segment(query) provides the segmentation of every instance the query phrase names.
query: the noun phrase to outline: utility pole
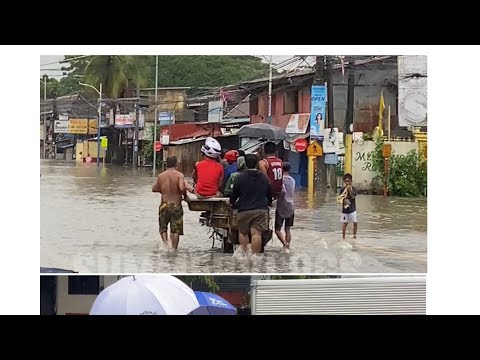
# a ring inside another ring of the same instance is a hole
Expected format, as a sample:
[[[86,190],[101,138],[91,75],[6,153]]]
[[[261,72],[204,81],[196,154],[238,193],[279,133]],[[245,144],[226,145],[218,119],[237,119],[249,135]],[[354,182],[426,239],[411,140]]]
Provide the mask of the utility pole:
[[[270,58],[269,67],[269,92],[268,111],[268,123],[271,124],[272,122],[272,60],[273,56],[271,54]]]
[[[324,63],[325,59],[325,56],[321,55],[323,56],[316,56],[315,73],[314,84],[319,85],[325,85],[325,67]]]
[[[332,63],[333,61],[332,56],[328,56],[327,59],[327,76],[326,74],[327,87],[328,113],[327,117],[328,121],[328,127],[333,129],[334,125],[334,107],[333,84],[333,70]]]
[[[139,132],[139,105],[138,103],[140,95],[140,91],[138,79],[139,79],[139,74],[137,70],[137,73],[136,95],[138,99],[136,104],[135,105],[135,126],[133,144],[133,165],[136,170],[138,167],[138,148],[139,140],[138,142]]]
[[[314,179],[315,188],[326,189],[327,184],[327,180],[326,167],[324,160],[324,155],[314,158],[317,163],[313,163],[313,166],[316,167],[316,179]],[[314,84],[319,85],[325,85],[326,80],[325,75],[325,55],[316,56],[316,63],[315,67],[316,71],[314,80]],[[330,99],[327,92],[327,101],[330,101]],[[314,171],[314,169],[311,170]]]
[[[100,160],[100,145],[101,127],[100,129],[101,121],[101,116],[102,96],[102,83],[100,83],[100,88],[99,90],[94,87],[94,86],[80,82],[79,81],[79,85],[86,86],[93,89],[94,90],[98,93],[99,97],[98,113],[97,126],[97,167],[99,167]],[[55,152],[56,154],[56,149]]]
[[[345,156],[344,173],[352,174],[352,137],[353,133],[351,127],[353,128],[354,110],[354,71],[352,61],[349,61],[348,76],[347,99],[347,106],[344,132]]]
[[[139,105],[137,102],[135,105],[135,126],[133,146],[133,165],[136,170],[138,167],[138,146],[139,140],[138,142],[139,132]]]
[[[43,120],[44,122],[43,126],[44,130],[44,152],[43,157],[46,159],[48,156],[47,145],[48,135],[46,129],[47,131],[46,116],[46,108],[47,92],[46,94],[47,88],[47,77],[48,76],[44,75],[44,81],[43,79],[44,89],[44,104],[43,108],[44,112]]]
[[[333,90],[334,86],[333,79],[333,56],[327,56],[326,61],[326,70],[327,92],[327,102],[328,110],[327,112],[328,128],[332,129],[335,127],[334,114],[334,99]],[[327,188],[332,189],[336,194],[336,182],[337,184],[336,175],[336,167],[333,165],[326,165],[327,169],[328,169],[327,173]]]
[[[157,139],[157,134],[158,112],[158,55],[156,55],[156,65],[155,86],[155,109],[154,118],[155,116],[154,123],[154,132],[152,145],[153,147],[153,175],[155,178],[156,174],[156,151],[155,146]]]
[[[99,96],[98,118],[97,127],[97,167],[99,167],[100,161],[100,152],[101,146],[100,146],[101,126],[101,118],[102,98],[102,83],[100,83]]]

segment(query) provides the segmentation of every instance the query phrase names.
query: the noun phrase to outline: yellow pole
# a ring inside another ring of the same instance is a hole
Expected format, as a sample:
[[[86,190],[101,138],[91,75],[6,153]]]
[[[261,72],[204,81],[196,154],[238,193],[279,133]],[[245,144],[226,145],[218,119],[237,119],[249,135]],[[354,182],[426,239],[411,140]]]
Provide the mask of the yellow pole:
[[[309,194],[313,194],[314,192],[314,162],[316,161],[316,157],[314,156],[308,156],[308,192]]]
[[[388,126],[387,124],[388,128],[388,141],[390,141],[391,137],[391,108],[392,107],[388,106]]]
[[[348,173],[352,175],[352,147],[353,135],[351,134],[346,134],[345,139],[345,155],[344,174]]]

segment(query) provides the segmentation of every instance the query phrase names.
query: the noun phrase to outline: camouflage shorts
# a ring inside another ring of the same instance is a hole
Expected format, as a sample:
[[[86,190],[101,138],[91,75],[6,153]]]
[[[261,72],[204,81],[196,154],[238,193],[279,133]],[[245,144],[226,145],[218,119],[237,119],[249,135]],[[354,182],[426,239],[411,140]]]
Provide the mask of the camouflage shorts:
[[[167,227],[170,223],[170,232],[180,234],[178,235],[183,235],[183,209],[181,204],[166,203],[162,203],[159,208],[159,230],[161,234],[167,232]]]

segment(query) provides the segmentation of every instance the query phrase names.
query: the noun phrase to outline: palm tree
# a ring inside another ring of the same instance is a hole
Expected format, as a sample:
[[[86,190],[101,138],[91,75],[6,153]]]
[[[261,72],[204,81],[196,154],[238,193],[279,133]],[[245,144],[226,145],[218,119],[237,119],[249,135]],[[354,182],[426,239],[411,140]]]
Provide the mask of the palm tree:
[[[129,96],[133,95],[133,90],[135,86],[144,87],[147,82],[147,77],[149,70],[147,64],[147,56],[124,56],[110,55],[108,56],[94,56],[89,59],[84,71],[84,80],[85,82],[98,88],[100,83],[102,83],[105,95],[111,98],[115,98]]]

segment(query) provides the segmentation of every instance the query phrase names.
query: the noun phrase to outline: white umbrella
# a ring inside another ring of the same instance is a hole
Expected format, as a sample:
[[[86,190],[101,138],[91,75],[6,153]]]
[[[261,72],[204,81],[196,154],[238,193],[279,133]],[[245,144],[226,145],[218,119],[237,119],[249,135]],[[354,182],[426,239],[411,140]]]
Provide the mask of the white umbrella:
[[[198,308],[199,304],[193,290],[177,278],[167,275],[148,275],[146,276],[131,276],[125,277],[103,290],[96,299],[89,314],[91,315],[185,315]]]

